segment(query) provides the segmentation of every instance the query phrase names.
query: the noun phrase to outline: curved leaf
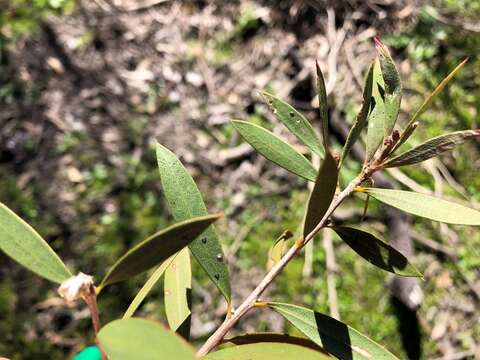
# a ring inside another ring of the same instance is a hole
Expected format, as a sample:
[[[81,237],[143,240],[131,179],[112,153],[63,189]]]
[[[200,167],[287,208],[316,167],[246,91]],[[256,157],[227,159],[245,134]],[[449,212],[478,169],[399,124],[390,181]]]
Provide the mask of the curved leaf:
[[[281,343],[274,343],[268,342],[266,343],[258,343],[236,346],[223,349],[209,354],[201,358],[207,360],[289,360],[299,358],[303,360],[332,360],[331,357],[319,352],[303,347],[297,345]]]
[[[110,269],[100,284],[98,291],[109,284],[124,280],[145,271],[162,262],[189,244],[207,228],[211,224],[218,219],[221,215],[208,215],[210,216],[198,217],[175,224],[160,231],[146,239],[131,249],[118,260]]]
[[[98,339],[107,355],[110,360],[146,360],[157,359],[194,360],[196,359],[193,348],[185,341],[175,334],[155,322],[137,318],[116,320],[109,323],[101,329],[98,335]]]
[[[339,167],[342,165],[345,159],[348,155],[351,149],[360,136],[361,132],[365,126],[367,121],[368,115],[370,109],[372,92],[373,80],[373,65],[370,65],[365,82],[363,93],[363,102],[360,111],[357,116],[354,123],[351,128],[345,143]]]
[[[59,257],[42,237],[28,224],[6,206],[0,202],[0,249],[17,262],[38,275],[53,282],[60,283],[72,276],[70,272]]]
[[[401,253],[372,234],[352,227],[336,226],[332,226],[332,228],[346,244],[350,246],[356,253],[372,264],[386,271],[394,273],[398,275],[420,277],[422,276],[414,266],[410,264],[407,258]]]
[[[430,195],[407,191],[375,188],[366,188],[361,190],[374,198],[386,204],[412,214],[436,221],[453,224],[466,225],[480,225],[480,211],[452,202],[437,198]]]
[[[223,343],[232,343],[236,345],[243,345],[255,343],[284,343],[296,345],[304,347],[327,354],[323,349],[314,342],[306,338],[299,337],[293,336],[286,334],[262,332],[264,333],[249,333],[229,338],[223,340]]]
[[[397,156],[390,159],[384,163],[383,167],[395,167],[414,164],[427,160],[444,152],[449,151],[455,148],[455,146],[462,144],[467,141],[480,136],[480,129],[475,130],[470,130],[460,131],[439,136],[431,139],[420,145]]]
[[[328,108],[327,95],[324,77],[318,62],[316,62],[317,84],[317,88],[319,101],[319,105],[320,119],[322,126],[322,136],[323,138],[325,151],[328,151],[329,143],[329,133],[328,129],[329,125],[328,118]]]
[[[285,253],[287,249],[287,240],[293,237],[293,233],[289,230],[285,230],[275,242],[273,246],[270,249],[268,255],[267,270],[270,270],[282,258]]]
[[[322,164],[308,202],[303,233],[304,238],[315,228],[322,219],[329,207],[335,194],[338,178],[338,169],[336,161],[332,156],[328,150]]]
[[[328,316],[303,307],[284,303],[271,302],[267,305],[283,316],[305,335],[329,353],[341,360],[397,360],[399,359],[384,348],[356,330],[349,326],[335,319]]]
[[[168,323],[171,330],[175,331],[187,339],[189,339],[191,314],[191,290],[192,274],[190,260],[190,256],[188,249],[184,248],[177,254],[175,258],[168,267],[165,273],[164,290],[164,295],[165,307]]]
[[[282,140],[271,132],[257,125],[243,121],[235,120],[231,123],[244,139],[262,155],[279,166],[307,180],[315,181],[316,175],[316,170],[306,158],[295,150],[292,146]]]
[[[165,196],[170,210],[177,221],[181,221],[194,217],[207,215],[207,211],[200,192],[197,187],[193,179],[181,163],[172,152],[161,145],[157,143],[156,148],[157,158],[163,192]],[[193,255],[212,281],[217,287],[229,304],[231,297],[230,279],[227,267],[223,261],[218,260],[219,256],[223,258],[223,251],[216,232],[215,228],[212,224],[202,235],[190,243],[189,247]]]
[[[148,279],[140,290],[136,295],[124,314],[123,317],[125,319],[132,317],[135,312],[151,290],[154,287],[176,255],[173,255],[162,263],[152,274]]]
[[[309,121],[299,112],[292,106],[276,97],[264,91],[263,95],[268,105],[269,105],[276,116],[299,140],[313,152],[322,157],[324,152],[319,139]]]

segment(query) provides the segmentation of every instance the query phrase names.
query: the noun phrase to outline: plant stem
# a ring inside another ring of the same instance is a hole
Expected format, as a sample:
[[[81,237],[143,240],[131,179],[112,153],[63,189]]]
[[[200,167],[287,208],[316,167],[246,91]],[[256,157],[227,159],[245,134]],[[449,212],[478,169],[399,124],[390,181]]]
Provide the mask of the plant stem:
[[[300,242],[297,241],[280,260],[265,276],[256,288],[252,292],[242,303],[230,318],[227,318],[222,324],[210,337],[197,352],[197,356],[204,356],[220,343],[231,328],[238,322],[241,317],[247,313],[250,309],[254,307],[259,297],[285,267],[305,245],[309,241],[326,225],[327,221],[336,209],[353,191],[367,176],[364,172],[360,176],[351,181],[345,189],[338,194],[331,204],[324,216],[314,229]]]
[[[99,331],[101,327],[99,318],[97,302],[97,294],[93,285],[88,294],[84,295],[83,298],[89,309],[92,321],[93,328],[96,341],[99,348],[102,356],[102,360],[108,360],[108,359],[105,353],[98,342],[97,336]]]

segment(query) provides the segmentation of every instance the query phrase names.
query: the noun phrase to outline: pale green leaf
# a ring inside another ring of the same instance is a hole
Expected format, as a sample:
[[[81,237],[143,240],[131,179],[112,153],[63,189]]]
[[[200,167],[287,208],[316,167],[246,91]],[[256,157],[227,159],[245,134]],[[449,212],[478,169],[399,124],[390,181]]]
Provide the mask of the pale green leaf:
[[[383,167],[395,167],[414,164],[427,160],[440,154],[446,151],[449,151],[455,148],[456,146],[474,138],[480,137],[480,130],[470,130],[460,131],[439,136],[431,139],[420,145],[397,156],[392,158],[384,163]]]
[[[173,255],[162,263],[151,275],[137,294],[127,309],[123,316],[124,319],[132,317],[135,312],[151,290],[155,286],[162,276],[170,263],[172,262],[176,255]]]
[[[168,267],[165,274],[164,289],[164,294],[165,308],[168,322],[170,329],[180,334],[187,339],[189,339],[191,315],[191,298],[192,274],[190,260],[190,255],[187,248],[183,248],[177,255]]]
[[[273,246],[270,249],[268,254],[267,269],[269,270],[282,258],[285,253],[287,249],[287,240],[293,236],[292,232],[288,230],[285,230],[275,242]]]
[[[324,349],[323,349],[310,339],[305,338],[301,337],[293,336],[286,334],[266,332],[262,332],[260,333],[249,333],[237,336],[230,338],[224,339],[222,343],[231,343],[237,345],[243,345],[255,343],[283,343],[296,345],[312,349],[313,350],[327,354]]]
[[[480,211],[452,202],[448,201],[429,195],[407,191],[375,188],[366,188],[362,190],[372,197],[386,204],[412,214],[436,221],[453,224],[466,225],[480,225]]]
[[[120,258],[110,269],[102,281],[99,287],[99,291],[104,287],[109,284],[124,280],[143,272],[161,263],[193,241],[198,236],[211,224],[218,219],[221,215],[209,215],[207,216],[199,217],[177,223],[162,230],[151,236],[135,246]]]
[[[304,116],[289,104],[274,96],[264,91],[263,95],[267,103],[271,108],[273,112],[276,116],[291,132],[294,135],[306,146],[313,152],[322,157],[324,152],[322,148],[321,143],[318,137],[310,123]]]
[[[346,244],[350,246],[357,254],[372,264],[386,271],[394,273],[398,275],[419,277],[423,276],[418,271],[408,260],[404,255],[372,234],[359,229],[343,226],[332,226],[332,228]]]
[[[338,178],[338,169],[336,161],[332,156],[328,150],[321,166],[313,189],[310,195],[307,207],[303,232],[304,238],[315,228],[322,219],[329,207],[335,194]]]
[[[244,139],[262,155],[271,161],[283,168],[303,178],[311,181],[315,181],[316,175],[316,170],[306,158],[298,152],[290,145],[269,131],[257,125],[243,121],[235,120],[231,123]]]
[[[0,202],[0,249],[11,258],[28,269],[40,276],[53,282],[60,283],[72,276],[70,272],[59,257],[42,237],[28,224],[6,206]]]
[[[157,143],[156,149],[158,165],[160,174],[163,192],[167,201],[170,210],[177,221],[181,221],[194,217],[207,215],[207,210],[202,198],[201,194],[193,179],[181,163],[172,152],[161,145]],[[190,243],[189,247],[193,255],[212,281],[217,287],[229,304],[231,298],[230,278],[225,262],[217,260],[223,257],[223,251],[216,232],[215,228],[212,224],[202,235]]]
[[[168,330],[161,325],[152,321],[135,318],[116,320],[109,323],[100,330],[98,337],[102,347],[110,360],[142,360],[163,359],[186,360],[195,360],[196,358],[193,348],[185,341],[174,333]]]
[[[290,360],[294,359],[311,360],[332,360],[332,357],[308,348],[297,345],[284,343],[276,343],[269,342],[265,343],[258,343],[236,346],[223,349],[209,354],[201,358],[205,360]]]
[[[397,360],[399,359],[384,348],[356,330],[349,326],[335,319],[328,316],[303,307],[284,303],[271,302],[267,305],[282,315],[306,336],[328,352],[341,360]]]

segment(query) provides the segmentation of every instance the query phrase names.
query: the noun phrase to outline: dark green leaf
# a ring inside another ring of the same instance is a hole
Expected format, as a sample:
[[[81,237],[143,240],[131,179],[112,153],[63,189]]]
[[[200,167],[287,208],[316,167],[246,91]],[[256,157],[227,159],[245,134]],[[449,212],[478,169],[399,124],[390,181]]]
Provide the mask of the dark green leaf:
[[[329,207],[335,194],[338,178],[338,169],[336,161],[332,156],[328,150],[322,164],[308,202],[303,233],[304,239],[315,228],[322,219]]]
[[[435,137],[418,146],[387,161],[384,165],[384,167],[395,167],[414,164],[421,162],[436,156],[443,152],[452,150],[457,146],[467,141],[480,136],[480,130],[472,130],[460,131]]]
[[[165,307],[168,323],[171,329],[182,335],[184,338],[188,339],[190,334],[191,302],[191,280],[192,276],[190,260],[190,256],[188,249],[184,248],[178,253],[173,261],[168,267],[165,274],[164,289],[164,295]]]
[[[102,347],[110,360],[146,360],[159,359],[192,360],[196,359],[193,348],[185,341],[175,334],[162,326],[154,322],[137,318],[116,320],[109,323],[100,330],[98,337]]]
[[[173,153],[158,143],[156,147],[157,153],[157,158],[160,174],[163,192],[165,196],[170,210],[177,221],[181,221],[194,217],[207,215],[207,210],[202,198],[201,194],[192,178],[182,164]],[[212,281],[217,287],[229,303],[231,299],[230,277],[225,262],[217,260],[219,257],[223,257],[223,252],[215,228],[212,224],[201,236],[190,243],[189,247],[193,255]]]
[[[311,181],[315,181],[316,175],[316,170],[306,158],[295,150],[292,146],[279,138],[271,132],[257,125],[243,121],[235,120],[231,122],[235,128],[245,140],[251,145],[262,155],[271,161],[283,168],[303,178]]]
[[[371,103],[372,90],[373,82],[373,65],[370,65],[365,82],[363,93],[363,101],[362,106],[350,131],[346,140],[342,155],[342,156],[339,168],[342,165],[351,149],[360,136],[361,132],[366,124]]]
[[[278,119],[305,145],[312,151],[322,157],[324,152],[319,139],[312,126],[304,116],[289,104],[264,91],[263,95],[265,99]]]
[[[24,221],[6,206],[0,202],[0,249],[15,261],[44,278],[53,282],[60,283],[72,276],[70,272],[62,261],[43,238],[28,224]]]
[[[324,143],[325,151],[328,151],[329,143],[329,139],[328,128],[329,124],[328,119],[328,106],[326,88],[324,79],[323,74],[319,65],[316,61],[317,83],[317,88],[319,101],[319,105],[320,119],[322,126],[322,135]]]
[[[271,302],[267,305],[282,315],[306,336],[328,352],[341,360],[397,360],[399,359],[384,348],[356,330],[345,324],[335,319],[328,316],[309,309],[294,305],[282,303]]]
[[[172,262],[176,255],[173,255],[162,263],[152,274],[137,294],[133,300],[124,314],[123,317],[125,319],[132,317],[135,312],[148,294],[151,290],[156,284],[159,280],[171,262]]]
[[[99,287],[99,291],[106,285],[121,281],[141,273],[162,262],[186,246],[198,236],[211,224],[218,219],[221,215],[208,215],[210,216],[198,217],[175,224],[160,231],[146,239],[131,249],[118,260],[110,269],[102,281]]]
[[[366,188],[362,190],[374,198],[386,204],[397,208],[403,211],[422,217],[436,221],[453,224],[466,225],[480,225],[480,211],[455,203],[424,194],[414,192],[397,190],[373,188]]]
[[[383,80],[384,80],[386,94],[394,95],[394,93],[401,92],[401,82],[399,74],[394,62],[391,56],[387,47],[381,42],[379,38],[375,38],[375,44],[379,57]]]
[[[332,360],[331,357],[319,352],[303,347],[297,345],[280,343],[274,343],[268,342],[266,343],[258,343],[236,346],[223,349],[209,354],[201,358],[205,360],[290,360],[300,358],[303,360]]]
[[[420,277],[422,276],[413,265],[410,264],[405,256],[398,251],[375,236],[371,234],[355,228],[340,226],[333,226],[332,228],[341,238],[347,244],[358,254],[366,260],[376,266],[384,270],[403,276],[411,276]]]

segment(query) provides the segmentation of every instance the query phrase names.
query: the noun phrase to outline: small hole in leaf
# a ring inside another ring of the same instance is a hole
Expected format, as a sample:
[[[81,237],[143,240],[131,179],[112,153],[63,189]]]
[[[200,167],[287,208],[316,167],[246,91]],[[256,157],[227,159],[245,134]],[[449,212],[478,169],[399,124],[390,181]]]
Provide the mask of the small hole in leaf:
[[[215,274],[214,276],[216,280],[219,280],[220,279],[220,275],[219,274]]]

